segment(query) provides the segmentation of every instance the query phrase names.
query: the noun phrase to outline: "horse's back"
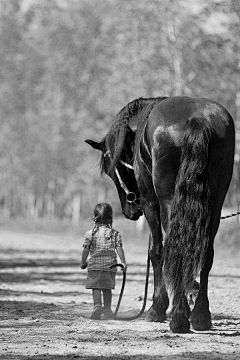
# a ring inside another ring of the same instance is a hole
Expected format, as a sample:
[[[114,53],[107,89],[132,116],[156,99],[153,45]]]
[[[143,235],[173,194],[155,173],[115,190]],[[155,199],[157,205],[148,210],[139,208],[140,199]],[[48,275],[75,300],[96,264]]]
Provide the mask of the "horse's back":
[[[170,97],[164,100],[154,107],[149,117],[149,127],[153,129],[157,127],[163,128],[165,130],[175,128],[176,130],[183,131],[188,127],[189,121],[193,118],[203,118],[207,120],[217,134],[221,137],[225,137],[225,131],[229,128],[233,129],[234,127],[232,118],[228,111],[221,105],[215,101],[204,98],[193,98],[185,96],[177,96],[173,97]]]
[[[235,141],[234,124],[231,116],[223,106],[211,100],[203,98],[198,99],[182,96],[177,96],[166,99],[154,107],[148,118],[148,137],[152,151],[153,163],[155,167],[153,170],[153,181],[158,184],[159,190],[159,194],[168,197],[175,185],[176,178],[181,164],[181,156],[185,138],[194,143],[194,148],[197,149],[198,141],[200,145],[202,135],[208,129],[210,134],[209,141],[205,140],[208,147],[208,161],[210,181],[213,191],[222,183],[221,187],[225,188],[221,191],[225,194],[231,180],[234,156]],[[195,158],[196,163],[201,161],[201,152],[199,152]]]

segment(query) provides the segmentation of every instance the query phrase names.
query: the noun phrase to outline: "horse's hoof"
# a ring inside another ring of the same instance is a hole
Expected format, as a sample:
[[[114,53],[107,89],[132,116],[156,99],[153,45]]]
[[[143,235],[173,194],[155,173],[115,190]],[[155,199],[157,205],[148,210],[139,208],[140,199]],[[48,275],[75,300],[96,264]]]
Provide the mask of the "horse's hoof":
[[[185,316],[182,314],[177,314],[179,315],[174,315],[170,323],[170,330],[174,333],[189,333],[190,331],[190,323],[186,316]]]
[[[155,310],[149,310],[146,315],[146,321],[151,322],[164,322],[166,319],[166,313],[162,314],[157,314]]]
[[[209,311],[205,314],[193,312],[195,311],[193,310],[190,318],[191,324],[194,330],[201,331],[205,331],[210,330],[212,326],[211,319],[211,314]]]

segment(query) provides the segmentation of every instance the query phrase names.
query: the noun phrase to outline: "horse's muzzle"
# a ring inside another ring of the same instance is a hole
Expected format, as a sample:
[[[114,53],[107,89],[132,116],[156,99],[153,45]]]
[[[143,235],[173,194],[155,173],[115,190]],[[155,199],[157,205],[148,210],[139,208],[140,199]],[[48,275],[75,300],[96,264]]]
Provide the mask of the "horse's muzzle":
[[[142,209],[141,209],[140,205],[134,204],[129,204],[128,202],[128,207],[127,211],[125,210],[123,210],[123,214],[124,214],[126,218],[131,220],[136,221],[140,218],[139,217],[143,215]]]

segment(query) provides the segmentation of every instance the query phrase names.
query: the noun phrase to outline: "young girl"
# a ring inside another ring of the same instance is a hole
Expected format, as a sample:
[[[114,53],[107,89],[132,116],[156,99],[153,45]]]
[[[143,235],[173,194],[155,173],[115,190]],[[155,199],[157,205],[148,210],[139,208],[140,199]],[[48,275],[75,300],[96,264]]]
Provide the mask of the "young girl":
[[[93,229],[88,231],[85,235],[85,240],[83,246],[81,266],[84,270],[88,265],[88,270],[86,286],[87,289],[92,289],[94,308],[91,319],[99,320],[103,312],[104,314],[104,319],[113,319],[113,313],[111,309],[112,295],[112,290],[115,286],[116,267],[111,270],[111,265],[117,264],[117,253],[123,265],[123,271],[127,271],[127,268],[124,251],[122,245],[121,237],[120,233],[112,228],[113,217],[112,208],[108,203],[100,203],[95,206],[93,218],[95,224]],[[90,258],[87,263],[87,258],[90,252]],[[103,307],[102,304],[102,293],[103,295]]]

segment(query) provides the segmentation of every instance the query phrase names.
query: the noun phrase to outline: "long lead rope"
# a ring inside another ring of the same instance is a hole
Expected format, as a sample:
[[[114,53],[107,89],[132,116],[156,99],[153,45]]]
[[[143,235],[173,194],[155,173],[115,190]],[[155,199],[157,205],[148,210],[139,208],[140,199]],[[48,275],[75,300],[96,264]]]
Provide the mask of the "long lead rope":
[[[117,320],[125,320],[129,321],[134,320],[140,317],[143,313],[145,309],[147,300],[148,286],[149,279],[150,261],[150,255],[149,251],[150,245],[150,240],[149,242],[148,254],[147,261],[147,265],[145,281],[144,297],[142,307],[139,313],[133,316],[129,317],[117,317],[117,315],[120,305],[122,297],[124,290],[126,278],[126,272],[123,272],[123,278],[122,285],[120,293],[119,298],[116,309],[114,313],[114,319]],[[123,268],[122,264],[118,264],[111,267],[114,267],[119,266]]]
[[[144,296],[142,308],[138,314],[130,317],[117,317],[117,315],[121,302],[124,291],[126,279],[126,272],[123,271],[123,277],[121,289],[117,305],[114,314],[114,319],[117,320],[125,320],[129,321],[134,320],[140,317],[143,313],[145,309],[147,300],[148,286],[149,279],[150,261],[150,256],[149,252],[150,248],[150,242],[149,240],[149,244],[147,262],[146,274],[145,283]],[[240,211],[226,216],[221,217],[221,220],[240,215]],[[123,265],[121,264],[117,264],[112,266],[111,267],[111,268],[119,266],[123,269]]]
[[[123,277],[121,289],[118,301],[114,314],[114,319],[116,318],[120,305],[124,290],[126,279],[126,273],[127,272],[123,271]],[[123,265],[121,264],[117,264],[113,265],[109,268],[113,268],[118,266],[122,268],[120,269],[123,269]]]

